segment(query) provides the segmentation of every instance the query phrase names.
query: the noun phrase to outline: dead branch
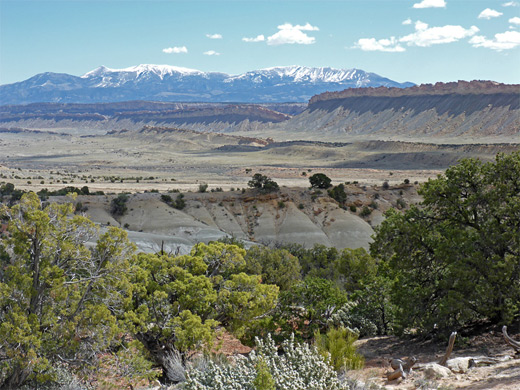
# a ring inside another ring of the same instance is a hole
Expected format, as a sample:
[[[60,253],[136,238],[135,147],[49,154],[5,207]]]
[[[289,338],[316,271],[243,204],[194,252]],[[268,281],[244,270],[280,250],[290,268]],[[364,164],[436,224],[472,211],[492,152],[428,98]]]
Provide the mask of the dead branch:
[[[398,359],[392,359],[390,363],[392,368],[394,371],[386,375],[389,381],[402,377],[404,380],[411,373],[412,367],[417,361],[416,357],[411,357],[405,361]]]
[[[507,326],[504,325],[502,329],[502,332],[505,340],[507,344],[511,346],[515,351],[516,354],[520,354],[520,342],[518,342],[513,339],[508,335],[507,330]]]
[[[403,379],[406,379],[406,373],[405,373],[401,364],[399,364],[397,369],[394,371],[388,374],[387,377],[388,381],[390,381],[403,377]]]
[[[411,370],[412,366],[418,361],[415,357],[412,357],[404,361],[400,359],[392,359],[390,363],[392,368],[395,370],[399,368],[399,365],[402,365],[402,368],[407,371]]]
[[[445,366],[448,359],[452,352],[457,334],[457,332],[452,332],[450,336],[448,346],[445,354],[438,364],[444,366]]]

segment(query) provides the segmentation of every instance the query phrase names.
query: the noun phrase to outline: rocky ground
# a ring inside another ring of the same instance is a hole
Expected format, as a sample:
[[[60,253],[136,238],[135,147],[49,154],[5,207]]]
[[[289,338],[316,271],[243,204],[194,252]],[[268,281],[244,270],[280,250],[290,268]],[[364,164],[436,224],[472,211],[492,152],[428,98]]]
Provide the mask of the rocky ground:
[[[520,388],[520,358],[513,359],[514,350],[505,343],[501,333],[498,329],[476,337],[460,337],[453,350],[447,363],[468,362],[468,357],[485,357],[496,358],[504,361],[488,365],[479,365],[468,369],[464,364],[456,372],[446,369],[433,370],[424,368],[427,363],[439,361],[446,351],[447,343],[422,342],[411,339],[399,339],[393,336],[378,337],[363,339],[357,342],[359,352],[365,356],[366,362],[363,370],[350,372],[351,376],[370,384],[377,385],[389,390],[394,389],[410,390],[414,389],[427,390],[431,389],[504,390],[516,390]],[[418,360],[417,367],[406,380],[387,381],[385,374],[391,371],[389,361],[394,358],[406,358],[416,356]],[[518,339],[518,335],[510,334],[513,338]]]

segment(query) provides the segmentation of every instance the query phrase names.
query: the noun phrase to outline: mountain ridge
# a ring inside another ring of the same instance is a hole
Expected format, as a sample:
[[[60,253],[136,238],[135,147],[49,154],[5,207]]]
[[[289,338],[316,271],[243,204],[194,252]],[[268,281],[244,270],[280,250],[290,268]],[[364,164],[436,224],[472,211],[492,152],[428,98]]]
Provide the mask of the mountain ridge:
[[[167,65],[143,64],[121,69],[113,69],[101,66],[80,76],[49,72],[38,74],[24,81],[0,86],[0,104],[27,104],[39,102],[85,103],[116,102],[134,100],[185,102],[240,102],[244,103],[293,102],[306,102],[314,95],[329,91],[338,91],[348,88],[381,87],[379,86],[403,88],[415,85],[409,82],[400,83],[376,74],[357,69],[337,69],[329,67],[281,66],[255,70],[236,75],[217,72],[203,72],[198,70]]]

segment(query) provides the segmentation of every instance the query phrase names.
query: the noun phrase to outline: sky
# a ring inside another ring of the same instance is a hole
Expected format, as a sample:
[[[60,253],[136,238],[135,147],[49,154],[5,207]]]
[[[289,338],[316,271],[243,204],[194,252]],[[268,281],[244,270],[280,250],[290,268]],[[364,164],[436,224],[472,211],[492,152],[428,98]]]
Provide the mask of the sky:
[[[102,65],[117,69],[143,64],[165,64],[201,70],[238,74],[267,67],[293,65],[362,69],[401,82],[428,83],[478,79],[520,84],[520,1],[500,0],[340,0],[330,1],[236,0],[232,1],[122,0],[0,0],[0,84],[18,82],[43,72],[66,73],[79,76]]]

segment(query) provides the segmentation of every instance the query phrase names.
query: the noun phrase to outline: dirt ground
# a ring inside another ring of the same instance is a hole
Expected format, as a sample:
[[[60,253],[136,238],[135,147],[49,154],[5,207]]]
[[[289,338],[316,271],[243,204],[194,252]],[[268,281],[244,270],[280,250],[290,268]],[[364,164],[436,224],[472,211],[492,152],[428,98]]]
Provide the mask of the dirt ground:
[[[400,339],[394,336],[388,336],[363,339],[357,342],[358,350],[366,359],[364,369],[349,372],[349,376],[356,378],[364,382],[380,386],[386,389],[410,390],[414,389],[427,390],[431,389],[504,390],[520,390],[520,356],[512,357],[515,351],[504,342],[501,332],[495,331],[467,339],[463,339],[463,343],[456,343],[450,358],[483,356],[503,359],[512,358],[495,364],[473,367],[463,373],[453,373],[447,377],[439,377],[427,378],[420,366],[426,363],[438,362],[445,353],[447,344]],[[414,356],[419,360],[416,365],[420,368],[414,370],[408,378],[391,381],[386,381],[386,373],[392,371],[389,361],[394,358],[406,358]],[[511,335],[514,339],[519,339],[520,335]]]

